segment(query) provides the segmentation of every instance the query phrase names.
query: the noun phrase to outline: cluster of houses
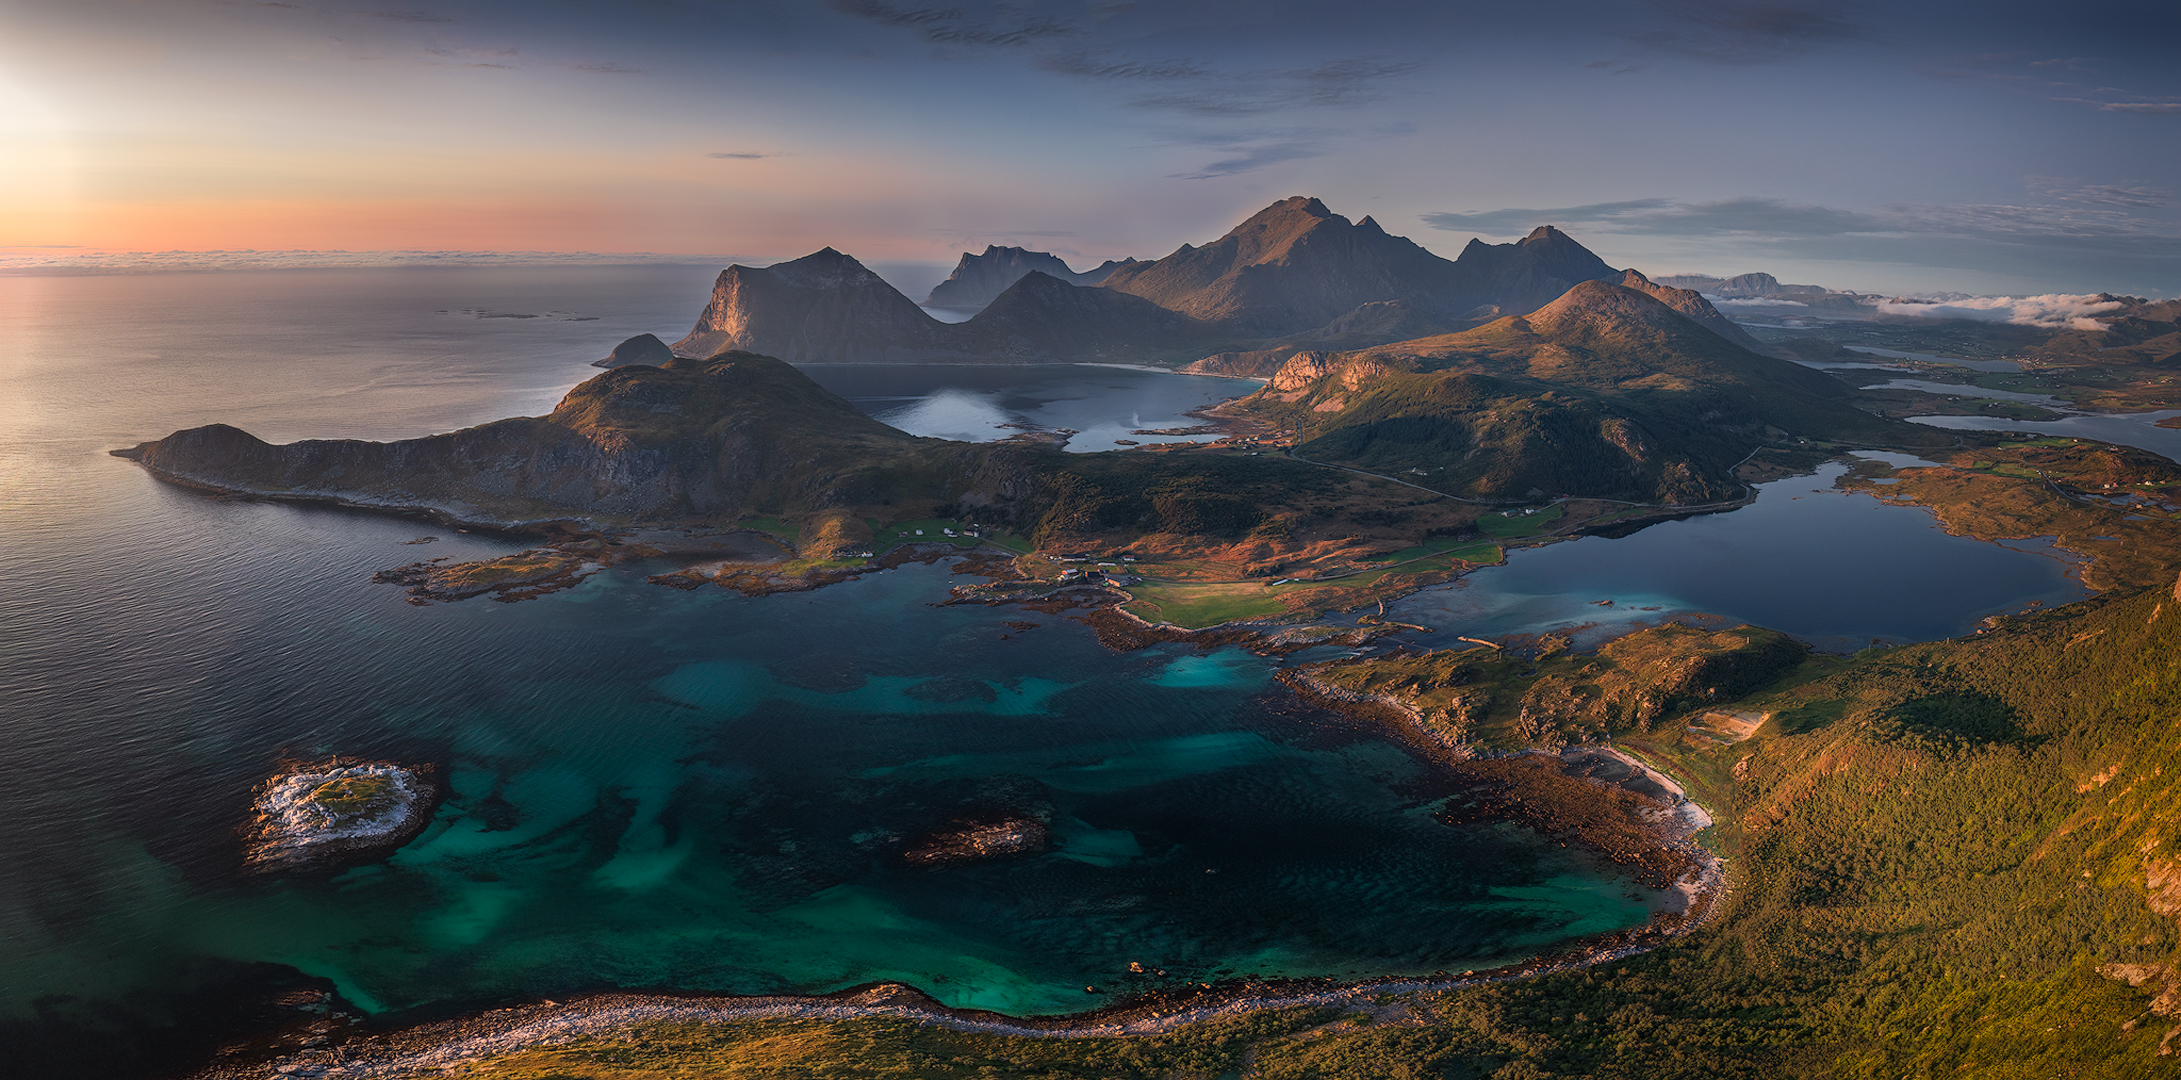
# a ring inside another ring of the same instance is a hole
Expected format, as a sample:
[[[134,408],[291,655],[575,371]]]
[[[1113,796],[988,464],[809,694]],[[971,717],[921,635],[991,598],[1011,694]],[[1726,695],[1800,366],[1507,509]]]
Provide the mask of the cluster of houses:
[[[1123,563],[1133,564],[1138,560],[1135,555],[1122,555],[1119,562],[1098,562],[1093,566],[1075,566],[1064,569],[1058,580],[1063,584],[1082,584],[1107,585],[1119,587],[1140,584],[1144,578],[1124,572]],[[1084,554],[1058,554],[1051,557],[1055,562],[1072,563],[1090,563],[1098,557]]]

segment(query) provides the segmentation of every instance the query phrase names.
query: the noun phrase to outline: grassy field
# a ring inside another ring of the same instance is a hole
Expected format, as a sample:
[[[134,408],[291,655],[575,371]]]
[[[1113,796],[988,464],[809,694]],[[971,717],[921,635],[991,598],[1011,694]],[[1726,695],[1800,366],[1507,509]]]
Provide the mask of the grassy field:
[[[1496,545],[1468,540],[1438,539],[1392,553],[1370,557],[1370,561],[1397,565],[1421,559],[1443,555],[1482,565],[1495,564],[1504,560],[1503,549]]]
[[[1263,580],[1217,583],[1173,582],[1147,582],[1127,589],[1134,599],[1123,608],[1149,621],[1170,623],[1190,630],[1234,620],[1275,616],[1290,610],[1281,597],[1308,589],[1302,585],[1273,586]]]
[[[1437,540],[1369,560],[1378,565],[1354,574],[1301,580],[1263,579],[1220,581],[1149,580],[1126,589],[1133,599],[1123,608],[1144,619],[1196,630],[1232,620],[1314,614],[1329,610],[1350,610],[1385,593],[1412,588],[1417,575],[1437,575],[1426,580],[1437,580],[1465,564],[1489,565],[1504,561],[1501,546],[1469,540]]]
[[[1509,517],[1503,512],[1489,512],[1477,520],[1477,528],[1484,535],[1498,539],[1522,539],[1546,534],[1564,516],[1565,510],[1563,506],[1555,505],[1532,514],[1521,514],[1518,510],[1515,516]]]
[[[881,553],[888,548],[901,543],[929,543],[950,542],[965,548],[975,547],[981,542],[978,538],[962,535],[963,524],[953,519],[923,519],[885,524],[868,520],[874,534],[874,553]],[[957,535],[949,538],[944,530],[953,529]]]
[[[779,538],[792,550],[798,546],[801,532],[799,527],[788,523],[777,517],[748,518],[738,523],[739,528],[766,533]]]

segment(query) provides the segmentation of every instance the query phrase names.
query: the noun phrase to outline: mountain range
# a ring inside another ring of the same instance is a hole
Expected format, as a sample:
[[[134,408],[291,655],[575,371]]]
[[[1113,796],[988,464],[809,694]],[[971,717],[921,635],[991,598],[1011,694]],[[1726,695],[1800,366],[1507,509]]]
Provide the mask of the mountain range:
[[[757,268],[733,265],[721,272],[707,307],[691,332],[671,347],[677,355],[702,358],[727,349],[753,351],[800,363],[933,360],[1040,361],[1101,359],[1170,362],[1222,355],[1226,374],[1263,375],[1298,350],[1364,347],[1463,329],[1492,319],[1535,311],[1582,281],[1613,279],[1655,293],[1676,309],[1745,348],[1761,348],[1693,292],[1653,284],[1632,271],[1616,270],[1568,235],[1545,225],[1511,245],[1472,241],[1451,261],[1384,230],[1370,217],[1352,223],[1314,198],[1298,196],[1273,203],[1209,245],[1183,246],[1159,260],[1110,263],[1080,275],[1047,253],[989,246],[983,255],[964,254],[953,276],[933,291],[932,299],[962,306],[991,293],[975,316],[959,324],[938,321],[856,260],[830,247],[793,261]]]

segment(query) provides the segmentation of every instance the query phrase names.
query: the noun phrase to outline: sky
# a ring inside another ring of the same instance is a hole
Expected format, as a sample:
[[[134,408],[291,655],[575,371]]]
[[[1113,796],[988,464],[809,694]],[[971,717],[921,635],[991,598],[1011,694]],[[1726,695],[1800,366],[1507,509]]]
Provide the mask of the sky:
[[[872,264],[943,263],[992,243],[1054,251],[1078,267],[1210,241],[1273,200],[1304,193],[1452,258],[1473,236],[1500,243],[1553,223],[1608,259],[1653,274],[1770,272],[1784,280],[1875,293],[2181,292],[2181,4],[1673,0],[1376,3],[867,0],[356,0],[0,0],[0,266],[93,265],[131,251],[138,265],[339,264],[334,252],[461,252],[478,259],[684,258],[761,265],[832,246]]]

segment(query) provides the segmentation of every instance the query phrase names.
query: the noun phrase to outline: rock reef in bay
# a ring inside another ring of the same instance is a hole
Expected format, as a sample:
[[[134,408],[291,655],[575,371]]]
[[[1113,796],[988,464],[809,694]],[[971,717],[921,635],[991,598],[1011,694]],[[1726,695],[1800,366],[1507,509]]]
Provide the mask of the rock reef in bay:
[[[906,863],[925,866],[975,861],[1043,851],[1050,845],[1050,829],[1044,822],[1025,816],[1014,816],[995,821],[977,823],[931,835],[902,855]]]
[[[263,784],[255,800],[253,816],[246,829],[245,860],[252,869],[268,872],[316,868],[369,860],[390,853],[418,835],[427,824],[440,792],[430,768],[382,763],[340,764],[336,762],[291,767]]]

